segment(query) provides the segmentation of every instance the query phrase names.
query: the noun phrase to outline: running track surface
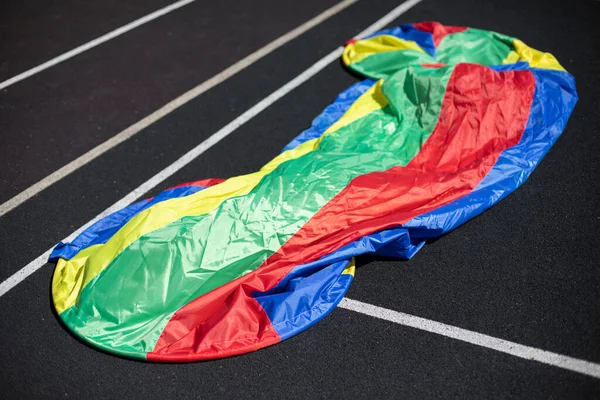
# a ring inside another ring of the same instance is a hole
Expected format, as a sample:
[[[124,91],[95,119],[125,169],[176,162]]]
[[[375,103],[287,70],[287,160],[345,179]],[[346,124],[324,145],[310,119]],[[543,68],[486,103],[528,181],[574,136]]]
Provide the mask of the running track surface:
[[[520,38],[533,47],[552,52],[577,80],[580,100],[562,137],[523,187],[495,207],[458,230],[428,245],[410,262],[361,258],[348,298],[600,364],[600,197],[598,188],[600,152],[600,29],[593,16],[600,15],[600,2],[423,0],[390,25],[427,20],[494,30]],[[0,388],[5,398],[271,398],[532,398],[599,397],[600,379],[509,355],[340,308],[311,329],[283,343],[251,354],[217,361],[177,365],[139,363],[98,352],[71,337],[52,312],[49,288],[53,266],[47,264],[0,298]],[[197,1],[0,91],[0,202],[5,202],[49,174],[240,59],[336,4],[336,0],[306,1]],[[275,90],[396,7],[399,1],[358,1],[142,131],[0,217],[0,282],[4,280]],[[0,8],[0,82],[171,3],[167,0],[82,2],[5,1]],[[177,183],[212,177],[227,177],[254,171],[271,158],[345,88],[357,80],[336,61],[163,182],[148,196]]]

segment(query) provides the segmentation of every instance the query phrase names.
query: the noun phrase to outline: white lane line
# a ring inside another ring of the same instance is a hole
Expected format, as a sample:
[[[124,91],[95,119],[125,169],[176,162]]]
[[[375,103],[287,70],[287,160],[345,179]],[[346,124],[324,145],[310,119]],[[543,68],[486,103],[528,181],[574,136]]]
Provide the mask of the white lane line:
[[[350,310],[377,318],[458,340],[504,353],[521,358],[538,362],[594,377],[600,379],[600,364],[595,363],[543,350],[531,347],[446,324],[380,307],[350,299],[344,298],[338,306],[344,309]]]
[[[0,216],[4,215],[24,202],[73,172],[136,134],[173,111],[251,65],[265,56],[346,8],[359,0],[345,0],[326,10],[317,16],[269,43],[263,47],[168,103],[144,118],[54,172],[0,205]],[[185,0],[188,2],[196,0]]]
[[[42,71],[78,55],[88,50],[136,28],[146,23],[195,1],[196,0],[181,0],[149,14],[88,42],[56,57],[46,62],[28,70],[9,79],[0,83],[0,90],[1,90],[18,82],[34,75]]]
[[[128,205],[172,175],[242,125],[248,121],[282,97],[315,75],[328,65],[339,58],[343,51],[343,47],[339,47],[289,82],[252,107],[169,166],[147,181],[63,240],[69,242],[95,222],[107,215],[119,210]],[[51,248],[8,278],[0,284],[0,297],[25,279],[46,264],[52,249]],[[417,4],[423,0],[408,0],[397,7],[356,36],[361,37],[375,32],[381,29]]]

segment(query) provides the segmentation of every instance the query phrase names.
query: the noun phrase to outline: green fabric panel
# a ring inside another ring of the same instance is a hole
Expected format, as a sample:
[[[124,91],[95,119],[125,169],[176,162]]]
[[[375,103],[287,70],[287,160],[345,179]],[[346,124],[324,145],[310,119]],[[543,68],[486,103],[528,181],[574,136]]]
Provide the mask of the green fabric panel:
[[[376,53],[364,59],[359,62],[348,65],[350,69],[359,74],[374,79],[379,79],[386,78],[403,68],[410,65],[416,65],[434,63],[435,59],[426,53],[414,50],[397,50],[386,52]]]
[[[142,357],[145,352],[151,351],[172,314],[187,303],[207,292],[256,269],[288,240],[321,208],[342,190],[354,178],[360,175],[405,165],[418,153],[437,123],[447,83],[454,67],[434,69],[418,67],[403,69],[385,82],[382,89],[390,104],[383,109],[373,112],[325,137],[318,149],[297,159],[285,162],[268,175],[247,195],[229,199],[210,214],[186,217],[141,237],[126,249],[100,274],[83,289],[77,304],[60,315],[63,320],[74,332],[99,346],[130,356]]]
[[[513,44],[513,38],[494,32],[480,30],[478,29],[470,28],[465,31],[457,33],[451,34],[443,38],[436,50],[436,58],[438,62],[446,64],[453,65],[460,63],[475,63],[485,65],[499,65],[508,55],[510,51],[514,49]]]

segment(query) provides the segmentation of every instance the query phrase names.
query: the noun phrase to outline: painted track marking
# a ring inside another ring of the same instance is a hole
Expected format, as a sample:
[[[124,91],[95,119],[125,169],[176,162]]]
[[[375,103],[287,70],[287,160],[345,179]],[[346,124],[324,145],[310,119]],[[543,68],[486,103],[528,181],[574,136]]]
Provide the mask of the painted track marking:
[[[343,50],[342,46],[334,50],[296,77],[253,106],[170,165],[135,189],[123,198],[108,208],[63,240],[65,242],[70,242],[82,232],[98,220],[127,206],[152,189],[195,159],[230,134],[281,98],[311,78],[327,66],[341,57]],[[52,247],[12,275],[0,284],[0,297],[45,265],[52,250]],[[360,37],[368,35],[381,29],[417,4],[423,0],[408,0],[355,36]]]
[[[185,93],[171,101],[134,124],[70,162],[44,178],[0,205],[0,216],[4,215],[53,184],[115,147],[183,105],[221,83],[272,52],[287,43],[346,8],[359,0],[344,0],[313,18],[271,42]],[[179,7],[196,0],[185,0],[187,3],[179,5]]]
[[[340,303],[338,307],[395,323],[401,325],[425,331],[490,349],[521,358],[538,362],[594,377],[600,379],[600,364],[595,363],[543,350],[535,348],[450,325],[388,309],[355,300],[345,298]]]
[[[52,59],[0,83],[0,90],[4,89],[16,83],[58,64],[67,60],[108,41],[168,13],[191,3],[196,0],[181,0],[149,14],[88,42],[56,57]]]

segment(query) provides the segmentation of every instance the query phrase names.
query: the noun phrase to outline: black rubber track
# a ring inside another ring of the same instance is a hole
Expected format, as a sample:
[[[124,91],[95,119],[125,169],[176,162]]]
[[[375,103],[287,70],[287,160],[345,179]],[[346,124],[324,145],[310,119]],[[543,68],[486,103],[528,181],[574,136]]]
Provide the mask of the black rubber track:
[[[530,46],[552,52],[577,80],[580,99],[565,132],[523,187],[475,220],[427,246],[409,262],[362,258],[347,297],[569,356],[600,362],[600,249],[600,195],[598,187],[600,152],[600,30],[595,19],[600,13],[600,2],[425,0],[392,24],[429,20],[499,31],[522,39]],[[340,309],[309,330],[281,344],[248,355],[217,361],[178,365],[140,363],[101,353],[71,337],[52,312],[49,288],[53,265],[47,265],[0,298],[0,389],[5,398],[363,398],[592,398],[600,396],[600,380]],[[0,201],[4,201],[64,164],[232,63],[329,7],[335,1],[319,2],[224,2],[199,1],[0,92]],[[0,279],[2,281],[280,86],[395,7],[399,2],[362,0],[176,111],[0,218]],[[10,0],[0,7],[0,79],[6,78],[165,5],[165,1],[110,3],[105,5],[42,3]],[[355,78],[336,62],[273,105],[162,184],[156,191],[185,181],[213,177],[226,177],[254,171],[275,155]]]

